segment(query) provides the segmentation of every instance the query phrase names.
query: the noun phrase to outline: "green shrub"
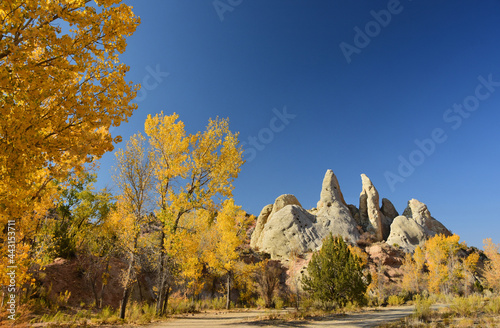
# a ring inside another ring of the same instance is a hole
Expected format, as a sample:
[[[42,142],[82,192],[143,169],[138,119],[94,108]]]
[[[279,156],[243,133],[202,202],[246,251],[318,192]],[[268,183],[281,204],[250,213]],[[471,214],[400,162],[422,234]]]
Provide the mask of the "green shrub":
[[[343,307],[349,302],[356,302],[363,305],[366,301],[365,294],[370,278],[363,275],[362,262],[360,258],[352,253],[342,237],[334,237],[330,234],[324,241],[321,249],[313,254],[312,258],[307,267],[307,273],[302,280],[302,284],[305,291],[309,293],[310,297],[323,303],[325,308],[329,304],[333,304],[333,307]]]
[[[256,301],[255,303],[257,307],[261,308],[265,308],[266,304],[265,300],[263,298],[259,297]]]
[[[280,297],[276,296],[273,298],[274,308],[280,310],[284,308],[284,300]]]
[[[392,296],[389,296],[387,301],[389,306],[397,306],[401,305],[405,303],[405,300],[403,296],[394,295],[390,295]]]
[[[414,298],[414,305],[415,307],[413,315],[416,319],[423,321],[427,321],[431,318],[432,314],[432,312],[431,307],[433,303],[431,299],[423,297],[420,295],[416,295]]]
[[[150,305],[146,303],[142,304],[140,303],[134,302],[129,305],[127,312],[126,318],[127,322],[132,323],[136,323],[141,324],[150,323],[155,316],[156,312],[156,309],[154,305]]]
[[[360,309],[360,305],[356,302],[348,302],[345,307],[344,309],[347,311],[355,311],[359,309]]]

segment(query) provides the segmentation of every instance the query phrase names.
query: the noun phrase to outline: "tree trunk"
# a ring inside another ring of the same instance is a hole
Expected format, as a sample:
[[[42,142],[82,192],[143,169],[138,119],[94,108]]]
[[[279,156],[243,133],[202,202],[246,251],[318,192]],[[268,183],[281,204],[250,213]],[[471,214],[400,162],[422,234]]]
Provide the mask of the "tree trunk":
[[[164,243],[165,233],[163,229],[162,230],[160,245],[160,259],[159,278],[158,295],[156,307],[156,312],[158,316],[162,315],[164,313],[163,310],[163,306],[165,295],[165,266]]]
[[[163,313],[167,313],[168,303],[170,293],[171,289],[170,286],[167,286],[166,288],[164,304],[163,305]]]
[[[104,277],[105,276],[106,276],[106,280],[108,279],[109,267],[110,257],[107,257],[106,262],[106,267],[102,277],[101,288],[99,297],[99,301],[98,308],[101,309],[102,309],[103,303],[103,297],[105,288],[107,284],[107,280],[105,284]]]
[[[96,288],[97,288],[96,284],[97,284],[96,280],[92,279],[93,281],[90,282],[93,295],[94,295],[95,305],[97,307],[99,307],[99,300]]]
[[[140,301],[141,305],[144,301],[142,293],[142,291],[139,277],[137,277],[137,286],[139,294]]]
[[[123,298],[122,298],[120,310],[120,317],[121,319],[125,319],[126,309],[126,307],[130,293],[130,287],[126,287],[124,290]]]
[[[130,253],[129,265],[127,271],[125,278],[124,290],[120,308],[120,318],[123,319],[125,318],[126,308],[129,296],[130,296],[131,289],[131,285],[130,281],[132,280],[133,268],[135,260],[135,253],[137,249],[138,240],[139,236],[138,232],[134,237],[134,244],[133,249]]]
[[[125,284],[120,310],[120,318],[123,319],[125,318],[126,308],[128,300],[130,293],[130,283],[134,261],[134,256],[133,252],[131,252],[130,257],[131,257],[125,278]]]
[[[230,307],[230,290],[231,280],[231,276],[230,272],[228,272],[227,277],[227,284],[226,286],[227,292],[226,307],[227,311]]]

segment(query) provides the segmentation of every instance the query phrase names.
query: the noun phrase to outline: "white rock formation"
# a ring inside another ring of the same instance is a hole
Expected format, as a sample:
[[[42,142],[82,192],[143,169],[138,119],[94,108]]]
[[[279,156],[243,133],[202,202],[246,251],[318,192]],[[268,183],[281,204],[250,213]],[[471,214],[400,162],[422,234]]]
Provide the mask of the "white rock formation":
[[[369,178],[365,175],[361,174],[363,186],[360,196],[360,205],[359,210],[353,205],[347,205],[342,194],[337,178],[332,171],[328,169],[323,180],[320,198],[316,208],[308,211],[303,208],[295,196],[288,194],[278,197],[272,205],[268,205],[263,208],[257,220],[250,242],[251,247],[270,254],[272,259],[288,260],[295,254],[303,254],[320,248],[325,237],[330,234],[339,235],[352,242],[356,242],[360,237],[360,233],[371,232],[378,241],[386,240],[389,245],[398,244],[405,252],[413,252],[418,245],[423,245],[428,238],[438,234],[451,235],[451,232],[438,221],[432,217],[426,205],[414,199],[410,200],[403,214],[399,216],[393,204],[388,199],[382,199],[382,208],[379,204],[379,194]]]
[[[408,207],[404,210],[403,215],[409,218],[412,218],[425,229],[427,234],[432,237],[437,234],[443,234],[447,236],[451,236],[451,232],[440,222],[431,216],[430,212],[425,204],[415,199],[411,199],[408,203]]]
[[[297,254],[301,254],[314,250],[320,246],[325,235],[323,229],[317,225],[316,217],[297,205],[287,205],[269,218],[262,233],[262,237],[261,242],[256,246],[259,250],[270,254],[272,259],[288,259],[293,253]]]
[[[319,224],[328,228],[328,233],[330,232],[334,235],[340,235],[354,243],[359,237],[359,233],[356,227],[357,225],[344,199],[337,179],[332,170],[328,170],[326,173],[322,184],[322,188],[318,205],[317,219]]]
[[[317,205],[317,209],[319,210],[325,207],[329,207],[334,202],[340,203],[347,207],[347,205],[345,201],[342,193],[337,179],[335,175],[330,168],[325,174],[322,185],[322,189],[320,195],[320,199]]]
[[[382,241],[384,238],[383,227],[383,223],[385,219],[380,209],[379,202],[379,196],[378,192],[369,178],[365,174],[361,174],[362,182],[362,191],[360,195],[360,206],[359,204],[360,219],[362,223],[365,230],[371,232],[375,235],[377,241]]]
[[[269,204],[264,207],[259,215],[257,219],[256,225],[251,237],[250,245],[253,249],[254,248],[261,242],[261,238],[262,232],[270,214],[271,213],[273,208],[273,204]]]
[[[285,194],[280,196],[276,199],[272,208],[272,212],[270,213],[270,217],[271,216],[283,208],[288,205],[296,205],[300,207],[302,207],[302,206],[295,196],[290,194]]]
[[[388,199],[384,198],[382,200],[382,205],[380,209],[383,215],[382,228],[384,241],[385,239],[386,241],[390,234],[390,227],[393,221],[399,214],[392,203]]]
[[[422,246],[428,238],[435,236],[437,234],[443,234],[447,236],[451,236],[451,232],[441,223],[432,217],[426,205],[415,199],[413,199],[408,202],[408,206],[405,210],[402,216],[396,217],[390,227],[390,234],[386,242],[391,245],[396,244],[401,247],[404,251],[413,253],[417,245],[418,246]]]
[[[417,246],[422,246],[427,238],[424,228],[411,218],[407,218],[406,216],[397,216],[393,221],[391,225],[391,231],[386,243],[390,245],[399,246],[406,252],[413,253]]]
[[[335,235],[340,235],[354,243],[359,237],[359,233],[356,227],[356,223],[352,217],[342,195],[337,179],[331,170],[328,170],[323,181],[323,185],[316,215],[310,213],[303,208],[293,195],[283,195],[277,198],[270,212],[268,205],[264,208],[259,216],[256,227],[251,239],[251,246],[271,255],[271,259],[289,259],[293,253],[299,254],[318,249],[322,244],[323,239],[331,233]]]

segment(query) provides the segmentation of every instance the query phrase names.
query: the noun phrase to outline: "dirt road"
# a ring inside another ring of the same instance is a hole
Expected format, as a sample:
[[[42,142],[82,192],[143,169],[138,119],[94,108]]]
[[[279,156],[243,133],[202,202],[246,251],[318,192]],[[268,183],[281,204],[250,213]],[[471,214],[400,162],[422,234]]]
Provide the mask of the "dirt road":
[[[250,328],[255,327],[302,327],[306,328],[313,327],[359,328],[362,327],[374,327],[380,324],[397,320],[411,314],[413,310],[413,306],[401,306],[403,307],[385,308],[377,310],[368,310],[363,312],[350,314],[342,316],[338,315],[308,320],[307,321],[301,320],[287,322],[279,321],[259,320],[271,312],[260,310],[253,310],[245,312],[214,313],[198,314],[181,318],[173,319],[171,321],[149,325],[148,328],[176,328],[201,327],[205,328],[218,327],[246,327]]]

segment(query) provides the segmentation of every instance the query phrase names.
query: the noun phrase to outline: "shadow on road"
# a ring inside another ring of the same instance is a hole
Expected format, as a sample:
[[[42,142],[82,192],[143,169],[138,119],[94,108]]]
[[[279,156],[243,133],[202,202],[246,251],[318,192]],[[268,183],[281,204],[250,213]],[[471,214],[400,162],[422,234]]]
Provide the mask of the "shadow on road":
[[[154,324],[148,327],[155,328],[187,328],[198,327],[202,328],[217,327],[295,327],[299,328],[306,327],[326,327],[349,328],[360,328],[375,327],[381,324],[396,321],[412,314],[413,306],[398,307],[379,309],[371,309],[362,312],[345,314],[336,314],[307,318],[307,320],[277,320],[261,319],[274,313],[264,312],[259,310],[246,312],[222,313],[208,313],[178,318],[169,322],[159,323]],[[280,313],[287,312],[285,310]]]
[[[402,307],[400,308],[393,308],[381,310],[373,310],[364,312],[347,314],[335,314],[308,318],[305,320],[294,320],[290,321],[278,320],[261,320],[242,322],[238,325],[249,327],[262,327],[266,326],[283,327],[347,327],[351,328],[360,327],[375,327],[384,323],[396,321],[411,314],[413,307]]]

